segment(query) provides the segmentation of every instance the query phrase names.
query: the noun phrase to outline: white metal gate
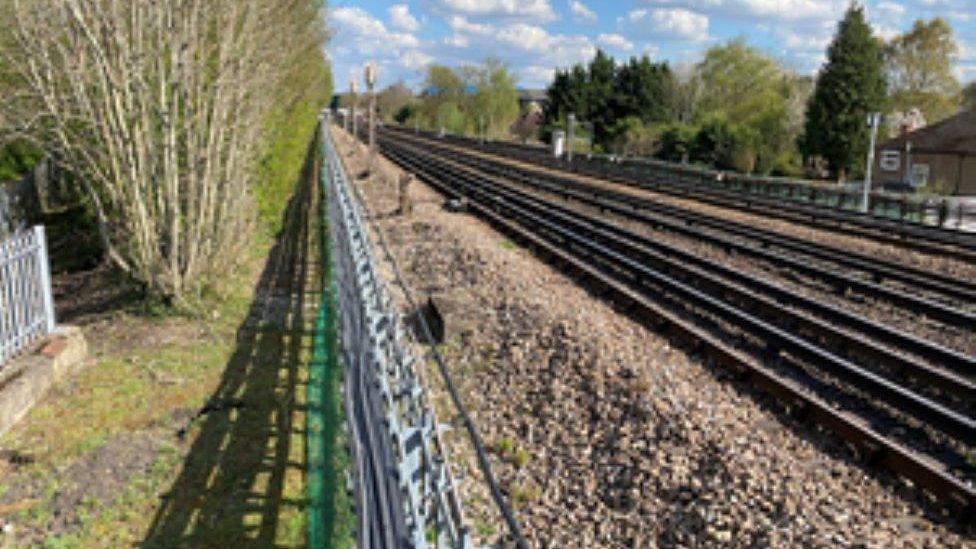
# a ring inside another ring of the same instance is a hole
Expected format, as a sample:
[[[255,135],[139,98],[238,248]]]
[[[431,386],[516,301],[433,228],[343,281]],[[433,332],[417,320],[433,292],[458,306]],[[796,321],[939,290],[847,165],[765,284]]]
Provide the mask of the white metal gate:
[[[45,232],[43,226],[37,226],[30,230],[18,232],[0,242],[0,367],[37,341],[55,330],[55,317]]]

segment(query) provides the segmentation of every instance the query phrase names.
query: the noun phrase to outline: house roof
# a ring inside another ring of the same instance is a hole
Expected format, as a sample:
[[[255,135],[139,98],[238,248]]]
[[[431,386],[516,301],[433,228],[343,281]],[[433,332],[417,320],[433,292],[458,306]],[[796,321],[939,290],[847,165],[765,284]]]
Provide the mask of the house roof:
[[[529,101],[538,102],[543,102],[547,100],[547,94],[545,89],[518,89],[518,98],[520,102],[525,102]]]
[[[910,142],[913,150],[935,152],[976,154],[976,111],[965,111],[936,123],[886,141],[880,145],[881,149],[905,150],[906,142]]]

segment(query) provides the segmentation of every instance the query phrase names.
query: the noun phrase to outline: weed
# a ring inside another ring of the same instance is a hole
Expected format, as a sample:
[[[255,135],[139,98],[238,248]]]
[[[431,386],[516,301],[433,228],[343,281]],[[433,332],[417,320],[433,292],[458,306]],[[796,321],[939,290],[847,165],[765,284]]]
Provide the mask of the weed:
[[[501,245],[502,248],[508,250],[513,250],[517,249],[517,245],[513,242],[510,240],[504,239],[506,240],[502,240]]]
[[[44,540],[43,547],[45,549],[71,549],[82,546],[81,545],[80,541],[76,535],[66,535],[62,536],[50,537]]]
[[[514,451],[515,447],[515,443],[511,438],[503,437],[495,441],[494,448],[496,453],[503,457],[507,456]]]
[[[511,482],[508,487],[509,497],[514,507],[521,509],[538,500],[541,496],[541,488],[537,485],[531,482],[527,482],[523,484]]]
[[[484,521],[480,520],[476,520],[473,525],[477,535],[483,538],[492,538],[496,534],[497,530],[494,524]]]
[[[513,453],[511,457],[511,461],[517,468],[521,469],[525,467],[528,463],[530,459],[530,455],[524,448],[519,448]]]

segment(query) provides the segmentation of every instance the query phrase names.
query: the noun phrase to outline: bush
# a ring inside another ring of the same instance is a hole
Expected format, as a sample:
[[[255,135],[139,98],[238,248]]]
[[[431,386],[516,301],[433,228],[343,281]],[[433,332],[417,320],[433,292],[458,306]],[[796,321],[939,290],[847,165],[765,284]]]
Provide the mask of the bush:
[[[615,148],[624,155],[648,157],[657,154],[661,147],[661,132],[651,124],[646,124],[636,117],[627,117],[616,126]]]
[[[393,118],[397,123],[402,125],[412,118],[413,118],[416,113],[416,108],[412,105],[407,104],[403,106],[395,113]]]
[[[688,159],[690,156],[695,137],[697,133],[697,129],[690,125],[679,123],[664,125],[660,129],[660,147],[658,153],[658,157],[662,159],[674,162],[682,162]]]
[[[36,148],[23,141],[15,141],[4,147],[0,147],[0,182],[15,179],[31,170],[41,157],[41,152]]]
[[[691,155],[693,160],[705,163],[719,169],[730,169],[745,172],[753,172],[756,164],[756,143],[759,137],[754,130],[743,125],[735,124],[721,118],[714,118],[704,123],[696,135],[692,146]]]

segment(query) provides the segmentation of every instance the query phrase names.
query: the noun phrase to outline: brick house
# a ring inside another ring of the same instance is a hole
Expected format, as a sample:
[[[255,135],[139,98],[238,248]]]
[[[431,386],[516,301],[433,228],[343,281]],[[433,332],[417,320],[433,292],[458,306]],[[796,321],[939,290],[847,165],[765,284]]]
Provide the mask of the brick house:
[[[966,111],[926,127],[900,135],[877,146],[873,182],[873,186],[891,189],[904,188],[906,184],[932,192],[949,195],[976,195],[976,111]]]

